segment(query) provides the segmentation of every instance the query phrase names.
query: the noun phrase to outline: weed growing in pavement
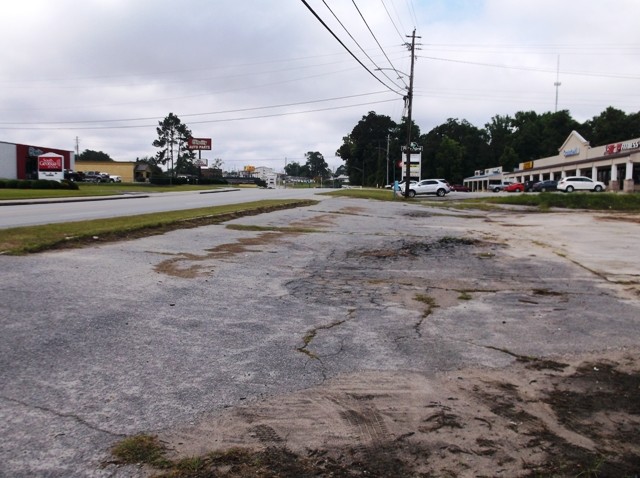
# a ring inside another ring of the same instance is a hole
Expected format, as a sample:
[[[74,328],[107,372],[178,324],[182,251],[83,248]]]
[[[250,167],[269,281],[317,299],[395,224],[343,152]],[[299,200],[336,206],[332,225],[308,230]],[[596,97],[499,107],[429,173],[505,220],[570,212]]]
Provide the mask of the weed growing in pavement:
[[[119,464],[146,464],[161,469],[169,468],[173,464],[165,458],[166,449],[160,442],[156,436],[141,434],[126,438],[119,442],[112,448],[112,453]]]

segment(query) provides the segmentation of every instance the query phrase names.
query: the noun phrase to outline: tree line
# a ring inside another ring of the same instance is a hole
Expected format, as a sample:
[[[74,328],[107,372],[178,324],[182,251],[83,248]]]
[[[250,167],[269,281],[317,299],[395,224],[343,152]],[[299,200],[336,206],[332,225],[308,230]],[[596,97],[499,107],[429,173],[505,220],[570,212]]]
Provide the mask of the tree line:
[[[414,121],[411,125],[411,139],[423,148],[421,177],[444,178],[453,183],[458,183],[478,170],[501,165],[505,171],[512,171],[521,162],[557,155],[560,147],[572,131],[576,131],[593,145],[602,145],[640,136],[640,113],[628,114],[611,106],[600,114],[582,123],[573,119],[567,110],[539,114],[533,111],[519,112],[512,116],[496,115],[481,129],[464,120],[450,119],[423,135]],[[402,174],[398,163],[401,159],[401,149],[406,143],[408,126],[404,117],[399,125],[388,117],[371,111],[359,121],[350,134],[343,138],[343,142],[336,153],[343,161],[351,183],[369,186],[379,186],[400,178]],[[387,141],[389,145],[389,159],[388,164],[386,157]]]

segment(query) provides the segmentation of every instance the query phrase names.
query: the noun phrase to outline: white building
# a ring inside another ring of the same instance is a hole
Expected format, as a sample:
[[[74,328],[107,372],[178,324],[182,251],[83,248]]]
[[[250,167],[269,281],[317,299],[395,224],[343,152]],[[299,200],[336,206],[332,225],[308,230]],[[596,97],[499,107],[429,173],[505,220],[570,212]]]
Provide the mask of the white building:
[[[558,155],[520,163],[518,168],[512,173],[495,174],[488,176],[484,174],[479,175],[478,170],[473,177],[465,178],[464,183],[474,191],[487,190],[489,181],[497,179],[517,182],[551,180],[557,180],[569,176],[586,176],[606,183],[608,191],[615,191],[631,192],[640,191],[640,138],[594,147],[577,132],[573,131],[559,149]]]

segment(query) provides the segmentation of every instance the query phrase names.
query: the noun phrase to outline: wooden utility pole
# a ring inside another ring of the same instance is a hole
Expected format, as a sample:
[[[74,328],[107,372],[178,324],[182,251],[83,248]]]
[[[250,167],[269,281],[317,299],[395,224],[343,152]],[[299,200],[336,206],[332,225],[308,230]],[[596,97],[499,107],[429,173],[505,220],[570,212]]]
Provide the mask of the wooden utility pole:
[[[408,92],[405,100],[407,107],[407,137],[405,149],[406,158],[405,171],[405,197],[408,197],[409,193],[410,179],[410,161],[412,149],[411,141],[412,119],[412,108],[413,88],[414,72],[415,50],[415,41],[416,37],[414,28],[411,38],[412,39],[410,47],[411,51],[411,63]]]

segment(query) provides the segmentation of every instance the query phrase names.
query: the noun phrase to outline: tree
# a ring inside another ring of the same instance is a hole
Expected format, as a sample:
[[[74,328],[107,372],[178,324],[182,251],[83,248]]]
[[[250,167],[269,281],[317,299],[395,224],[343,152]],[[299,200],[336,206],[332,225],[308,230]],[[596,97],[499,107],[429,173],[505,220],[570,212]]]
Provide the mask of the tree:
[[[297,162],[291,162],[287,164],[286,164],[284,169],[286,174],[289,176],[297,177],[301,177],[302,175],[301,173],[302,169],[301,165]]]
[[[382,178],[386,176],[385,171],[386,166],[382,166],[380,158],[380,149],[386,149],[387,136],[391,137],[390,151],[400,151],[400,145],[405,140],[399,140],[399,126],[387,116],[379,115],[372,111],[363,117],[348,136],[343,137],[343,143],[335,154],[345,161],[346,173],[349,177],[352,184],[373,184],[380,183]],[[395,164],[396,160],[390,163]]]
[[[79,154],[77,159],[81,161],[109,162],[114,161],[109,155],[101,151],[94,151],[88,149]]]
[[[322,154],[318,152],[307,152],[305,156],[307,160],[305,165],[308,167],[309,173],[311,178],[322,178],[326,177],[330,174],[328,166]]]
[[[165,119],[159,122],[157,129],[158,139],[153,141],[152,145],[160,150],[155,155],[157,164],[167,165],[170,161],[170,168],[172,177],[176,173],[197,174],[198,168],[193,162],[195,158],[195,153],[187,148],[188,139],[193,136],[188,127],[172,112]]]

